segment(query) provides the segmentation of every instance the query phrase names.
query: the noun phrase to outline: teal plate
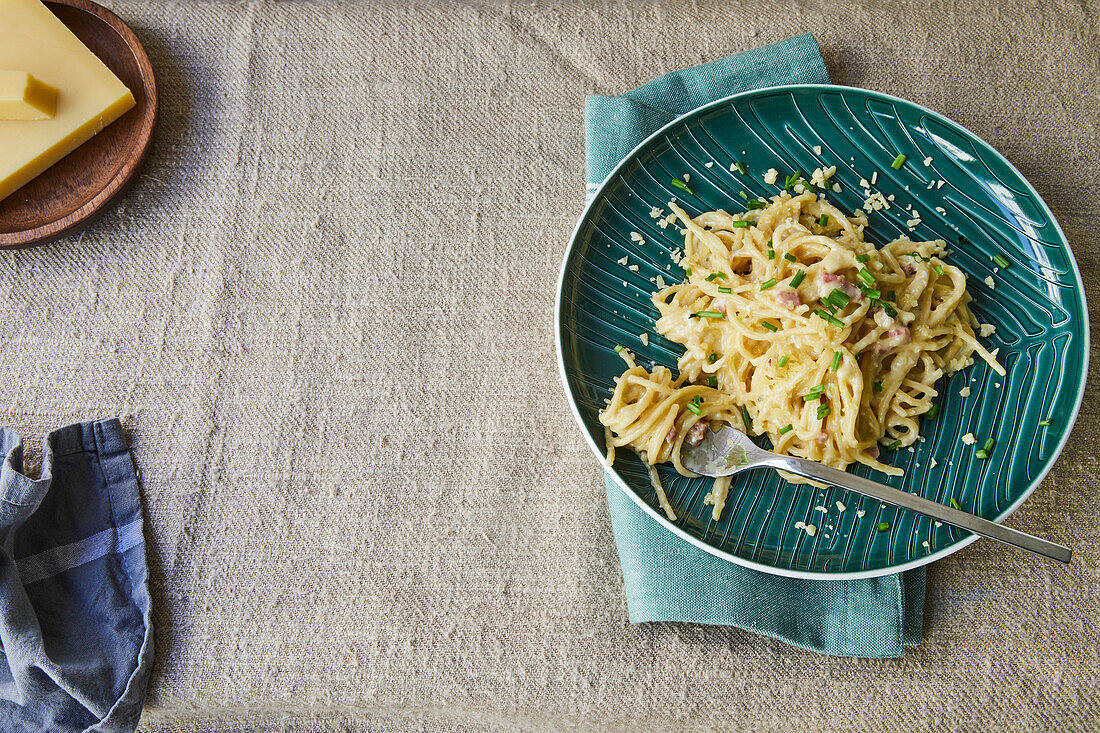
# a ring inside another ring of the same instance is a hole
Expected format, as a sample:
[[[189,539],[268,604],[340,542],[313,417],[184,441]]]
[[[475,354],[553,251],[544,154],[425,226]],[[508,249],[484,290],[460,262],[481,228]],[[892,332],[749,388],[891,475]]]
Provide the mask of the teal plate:
[[[774,195],[783,186],[783,174],[836,165],[842,192],[827,195],[841,210],[856,211],[865,203],[859,181],[878,173],[874,189],[894,198],[890,209],[870,213],[867,237],[880,246],[904,234],[919,240],[942,238],[952,246],[950,260],[968,273],[975,315],[997,329],[984,343],[996,349],[1009,375],[1002,379],[980,361],[940,383],[940,416],[922,425],[923,442],[882,459],[907,471],[904,477],[890,478],[861,466],[853,471],[945,504],[954,499],[967,511],[998,522],[1016,510],[1047,474],[1068,437],[1081,402],[1087,370],[1089,331],[1080,273],[1063,233],[1037,192],[1007,160],[968,130],[932,111],[896,97],[855,88],[808,85],[761,89],[714,102],[665,126],[632,151],[598,189],[578,223],[562,267],[557,304],[558,365],[575,414],[594,452],[604,461],[604,437],[598,414],[624,364],[613,348],[621,343],[636,353],[640,364],[675,367],[682,348],[654,333],[655,310],[650,301],[658,274],[671,283],[683,277],[670,255],[683,244],[676,227],[659,228],[649,212],[675,198],[693,215],[708,210],[744,211],[740,190],[752,197]],[[623,490],[667,529],[715,555],[767,572],[806,577],[869,577],[910,569],[946,556],[975,540],[976,536],[847,492],[787,484],[773,472],[755,471],[735,479],[721,521],[714,522],[703,502],[710,480],[683,477],[664,465],[658,471],[679,519],[670,523],[661,512],[644,467],[630,451],[619,451],[612,475]],[[966,433],[997,440],[990,459],[982,461],[960,439]],[[921,224],[909,231],[907,204],[920,211]],[[692,196],[670,183],[689,173]],[[769,167],[782,171],[776,186],[762,182]],[[820,527],[813,538],[794,526],[799,520]],[[998,270],[991,256],[1001,252],[1012,266]],[[730,172],[733,161],[743,161],[749,175]],[[897,154],[909,156],[899,171],[890,167]],[[646,243],[633,243],[631,232],[640,232]],[[625,255],[637,272],[617,263]],[[982,281],[992,275],[994,290]]]

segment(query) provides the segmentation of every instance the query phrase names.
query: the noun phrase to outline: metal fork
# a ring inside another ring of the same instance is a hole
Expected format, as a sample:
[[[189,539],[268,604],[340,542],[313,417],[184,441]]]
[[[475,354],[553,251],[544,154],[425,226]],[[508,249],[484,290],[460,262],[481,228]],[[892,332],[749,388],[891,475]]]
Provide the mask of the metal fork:
[[[1070,562],[1071,549],[909,493],[809,460],[773,453],[760,448],[745,434],[731,427],[725,427],[717,431],[710,430],[698,446],[683,445],[681,459],[684,466],[695,473],[714,477],[734,475],[742,471],[763,467],[776,469],[852,491],[926,516],[961,529],[1064,563]]]

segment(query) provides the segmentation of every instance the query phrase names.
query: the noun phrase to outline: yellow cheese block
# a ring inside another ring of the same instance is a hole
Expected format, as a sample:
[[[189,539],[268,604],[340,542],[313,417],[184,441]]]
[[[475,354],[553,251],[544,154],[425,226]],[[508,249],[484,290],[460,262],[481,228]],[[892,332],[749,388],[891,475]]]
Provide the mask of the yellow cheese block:
[[[129,89],[38,0],[0,0],[0,69],[25,71],[40,81],[58,90],[56,113],[53,118],[45,120],[0,120],[0,200],[4,199],[78,147],[134,106],[135,101]]]
[[[25,72],[0,70],[0,120],[45,120],[55,116],[56,110],[57,90]]]

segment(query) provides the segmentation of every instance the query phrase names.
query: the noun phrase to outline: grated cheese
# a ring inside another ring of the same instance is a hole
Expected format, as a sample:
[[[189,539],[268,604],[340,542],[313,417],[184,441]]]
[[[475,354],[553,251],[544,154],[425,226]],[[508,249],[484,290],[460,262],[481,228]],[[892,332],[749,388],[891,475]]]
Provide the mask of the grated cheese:
[[[800,521],[795,524],[795,529],[802,529],[811,537],[815,535],[817,531],[817,527],[812,524],[807,524]]]
[[[995,282],[991,276],[987,276],[984,280],[985,284],[991,289],[995,289]]]
[[[961,439],[962,442],[967,445],[972,445],[976,443],[976,438],[972,433],[968,433],[963,435]]]
[[[825,188],[826,180],[836,174],[836,165],[826,168],[819,168],[814,170],[811,176],[811,183],[821,188]]]

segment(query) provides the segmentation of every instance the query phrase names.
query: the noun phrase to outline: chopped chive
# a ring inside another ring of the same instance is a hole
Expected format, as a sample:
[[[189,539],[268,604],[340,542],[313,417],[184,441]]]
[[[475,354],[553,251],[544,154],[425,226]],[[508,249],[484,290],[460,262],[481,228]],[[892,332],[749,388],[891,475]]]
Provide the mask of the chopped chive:
[[[826,404],[822,404],[817,408],[817,412],[816,414],[818,419],[823,419],[829,415],[831,411],[830,405]]]
[[[890,303],[886,302],[882,302],[881,305],[887,314],[891,317],[896,317],[898,312]]]
[[[802,282],[806,274],[804,270],[800,270],[792,277],[789,283],[790,287],[795,288]]]
[[[1010,263],[1005,257],[998,253],[993,256],[992,258],[997,265],[1002,268],[1006,268],[1010,267]]]
[[[706,281],[712,282],[718,279],[725,279],[728,277],[724,273],[720,272],[714,272],[707,276]]]
[[[773,238],[769,238],[768,243],[767,241],[767,246],[769,249],[773,247]]]
[[[851,299],[847,293],[835,287],[824,300],[826,300],[841,309],[848,305]]]
[[[961,507],[958,501],[953,497],[950,499],[950,503],[953,508],[957,510],[961,510]]]
[[[887,450],[895,450],[901,446],[901,440],[896,440],[887,446]]]
[[[793,424],[789,424],[777,430],[779,435],[783,435],[793,430]]]
[[[777,280],[775,278],[771,278],[760,284],[759,291],[764,291],[773,287],[777,284]]]
[[[693,314],[696,318],[708,318],[723,319],[727,316],[724,312],[715,311],[703,310],[705,311],[700,311]]]
[[[624,346],[620,344],[617,344],[614,348],[615,353],[620,353],[624,350]]]
[[[784,259],[791,262],[796,262],[798,261],[796,257],[788,252],[784,254]]]
[[[881,299],[882,295],[881,291],[876,289],[866,288],[865,287],[861,289],[865,296],[874,301]],[[876,305],[874,302],[872,306]]]
[[[743,220],[735,220],[731,222],[731,228],[747,228],[750,226],[750,222]]]
[[[815,313],[824,320],[832,325],[843,328],[845,323],[827,312],[820,310],[815,311]]]
[[[864,263],[868,262],[871,258],[871,256],[867,254],[861,254],[856,256],[857,262]]]
[[[743,175],[747,174],[746,168],[742,162],[736,161],[733,165],[738,172]]]
[[[936,417],[940,409],[940,404],[934,404],[924,415],[925,418],[930,420]]]
[[[741,415],[743,422],[744,427],[747,434],[751,434],[752,428],[752,422],[751,417],[746,407],[742,406],[741,409]]]
[[[776,256],[774,249],[768,249],[766,254],[768,259],[770,260],[774,260]]]
[[[772,332],[776,332],[779,328],[777,326],[764,320],[761,324],[764,328]]]
[[[720,286],[718,289],[719,292],[725,294],[731,294],[733,290],[729,287]]]
[[[887,522],[880,522],[877,526],[877,531],[882,532],[887,532],[890,528],[890,524]]]
[[[1047,427],[1052,425],[1052,421],[1049,419],[1043,419],[1045,420],[1040,420],[1038,423],[1039,426]]]
[[[719,358],[717,354],[713,353],[708,356],[708,363],[714,364]]]
[[[835,305],[830,301],[826,299],[821,301],[822,303],[830,314],[835,314],[838,310],[836,305]]]
[[[685,191],[689,194],[693,195],[692,189],[684,182],[678,178],[674,178],[671,182],[672,185]]]
[[[881,380],[876,380],[873,384],[873,391],[878,392],[882,391],[883,387]]]
[[[823,227],[828,225],[829,221],[828,215],[823,214],[817,221],[818,225]]]
[[[748,199],[748,194],[744,191],[743,190],[739,192],[739,194],[743,199],[747,201]]]
[[[937,275],[941,276],[945,275],[945,272],[941,265],[935,265],[933,268]]]
[[[819,395],[824,392],[825,388],[826,388],[824,384],[819,384],[809,390],[809,394],[815,395]]]
[[[976,458],[983,460],[988,459],[990,453],[984,449],[978,449],[975,454]]]
[[[832,371],[838,371],[843,358],[843,352],[835,351],[832,359],[831,368]]]
[[[899,154],[894,160],[891,165],[892,168],[899,171],[906,161],[908,157],[904,154]]]
[[[746,202],[746,208],[749,210],[753,210],[764,209],[766,206],[766,204],[756,199],[752,199]]]
[[[995,444],[995,440],[992,438],[988,438],[983,447],[983,450],[987,451],[987,452],[992,450]]]
[[[886,291],[884,299],[892,302],[896,302],[896,295],[895,291]]]
[[[685,275],[689,277],[692,275],[692,268],[689,267],[685,269]]]
[[[710,376],[707,380],[707,385],[713,388],[718,388],[718,380],[717,376]]]
[[[685,404],[685,408],[697,415],[701,415],[702,410],[700,405],[693,401]]]
[[[875,277],[865,267],[860,269],[857,273],[858,277],[862,280],[869,286],[873,286],[875,283]]]
[[[784,354],[779,360],[778,365],[781,369],[786,366],[789,360],[789,356]],[[1046,421],[1048,425],[1050,421]]]

